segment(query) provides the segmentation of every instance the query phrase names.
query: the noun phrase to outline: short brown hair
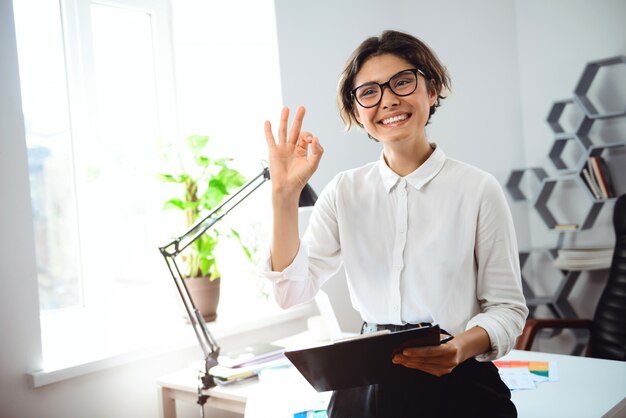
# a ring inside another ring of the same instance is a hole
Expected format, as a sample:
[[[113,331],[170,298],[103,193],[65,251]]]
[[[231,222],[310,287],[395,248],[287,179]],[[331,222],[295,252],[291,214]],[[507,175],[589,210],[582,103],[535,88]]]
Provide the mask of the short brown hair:
[[[425,78],[430,81],[429,89],[434,89],[437,95],[437,99],[431,108],[427,124],[430,122],[430,118],[440,105],[440,100],[445,99],[444,90],[450,91],[451,81],[445,67],[441,63],[434,52],[424,42],[409,34],[390,30],[386,30],[381,35],[368,38],[360,44],[347,61],[340,77],[337,89],[337,100],[341,117],[348,131],[354,123],[363,127],[356,119],[354,109],[354,100],[352,94],[354,86],[354,79],[364,64],[369,58],[386,54],[391,54],[404,59],[419,69],[425,74]]]

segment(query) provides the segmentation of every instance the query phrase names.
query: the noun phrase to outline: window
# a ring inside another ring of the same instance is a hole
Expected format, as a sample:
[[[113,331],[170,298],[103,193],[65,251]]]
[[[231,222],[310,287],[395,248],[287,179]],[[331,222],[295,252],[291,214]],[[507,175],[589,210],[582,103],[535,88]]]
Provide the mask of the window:
[[[235,158],[235,166],[250,178],[260,172],[265,152],[263,120],[278,115],[281,97],[272,0],[252,2],[248,19],[239,13],[238,5],[219,2],[148,0],[63,0],[59,3],[42,0],[15,0],[14,5],[30,172],[45,361],[68,348],[58,343],[74,326],[90,325],[98,330],[86,350],[102,345],[102,331],[113,318],[124,323],[132,315],[144,322],[147,314],[183,315],[169,274],[157,247],[184,230],[184,225],[175,214],[161,210],[168,194],[156,174],[163,171],[163,154],[168,144],[190,134],[209,134],[216,153]],[[222,280],[221,312],[258,293],[248,268],[237,262],[226,262],[220,267],[225,278],[231,275],[238,280]],[[269,214],[266,190],[250,198],[262,203],[243,205],[227,219],[243,234],[254,238],[253,247],[268,236],[261,220]],[[236,260],[236,250],[225,247],[224,257]],[[118,346],[120,341],[112,341],[103,346]]]

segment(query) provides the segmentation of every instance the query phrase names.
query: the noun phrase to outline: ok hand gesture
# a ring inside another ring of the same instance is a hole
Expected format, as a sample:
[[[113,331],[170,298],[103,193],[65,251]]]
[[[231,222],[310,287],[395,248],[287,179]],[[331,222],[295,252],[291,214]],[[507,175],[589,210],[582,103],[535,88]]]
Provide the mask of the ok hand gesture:
[[[265,121],[265,135],[269,150],[270,170],[273,191],[285,196],[289,195],[298,196],[319,165],[323,152],[319,139],[308,132],[301,131],[305,111],[304,107],[298,107],[291,128],[288,133],[289,108],[284,107],[281,115],[277,142],[272,132],[270,121]]]

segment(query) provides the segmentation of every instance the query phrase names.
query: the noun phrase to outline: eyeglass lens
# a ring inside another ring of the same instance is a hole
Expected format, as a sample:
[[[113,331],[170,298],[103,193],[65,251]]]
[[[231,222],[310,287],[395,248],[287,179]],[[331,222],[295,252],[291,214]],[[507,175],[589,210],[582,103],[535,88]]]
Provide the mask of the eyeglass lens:
[[[406,96],[411,94],[417,89],[417,78],[416,71],[410,70],[406,70],[394,75],[387,83],[379,84],[374,82],[365,84],[355,89],[355,97],[360,105],[367,108],[375,106],[379,103],[382,97],[383,87],[388,86],[392,92],[398,96]]]

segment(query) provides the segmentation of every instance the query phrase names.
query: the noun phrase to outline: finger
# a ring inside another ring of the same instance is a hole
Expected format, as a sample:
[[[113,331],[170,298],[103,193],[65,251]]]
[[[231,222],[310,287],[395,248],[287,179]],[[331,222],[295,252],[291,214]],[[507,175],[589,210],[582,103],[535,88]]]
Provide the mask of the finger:
[[[446,368],[454,365],[455,363],[452,361],[442,359],[438,361],[430,360],[431,361],[418,360],[411,358],[400,356],[395,356],[391,361],[396,364],[400,364],[411,367],[416,368]]]
[[[305,131],[301,131],[299,135],[296,144],[297,148],[298,146],[299,151],[305,150],[306,151],[308,146],[312,143],[313,134],[309,132]]]
[[[302,157],[306,157],[309,152],[308,148],[310,145],[311,151],[308,160],[315,171],[318,166],[324,151],[321,145],[320,146],[319,138],[315,136],[308,132],[302,132],[299,137],[296,150],[298,155]]]
[[[439,364],[425,364],[414,362],[398,361],[394,358],[393,363],[407,368],[418,370],[434,375],[439,376],[450,373],[453,368],[446,367]]]
[[[300,131],[302,127],[302,123],[304,118],[305,112],[305,108],[301,105],[296,111],[290,132],[288,139],[287,137],[287,142],[291,142],[296,143],[300,135]]]
[[[402,350],[402,354],[415,358],[427,358],[440,357],[449,354],[449,346],[440,345],[438,346],[416,347],[409,347]]]
[[[455,357],[445,356],[442,357],[422,358],[409,357],[401,354],[397,354],[392,358],[392,362],[396,364],[401,364],[408,367],[422,369],[426,368],[437,369],[451,369],[457,366],[458,362]]]
[[[322,157],[324,150],[321,145],[318,137],[313,137],[312,139],[313,141],[311,154],[309,160],[315,170],[318,167]]]
[[[440,375],[449,373],[456,367],[456,363],[430,363],[411,361],[410,359],[406,359],[394,358],[392,362],[395,364],[400,365],[404,367],[420,370],[427,372],[431,374]]]
[[[443,363],[430,363],[418,361],[414,361],[411,359],[404,358],[394,357],[392,363],[405,366],[406,367],[414,368],[422,370],[423,369],[432,369],[443,368],[447,366]]]
[[[285,143],[286,141],[287,130],[289,114],[289,108],[285,107],[282,110],[280,119],[280,123],[278,131],[278,143]]]
[[[271,123],[268,121],[266,121],[264,126],[265,130],[265,135],[267,144],[270,149],[276,145],[274,137],[271,128]]]

